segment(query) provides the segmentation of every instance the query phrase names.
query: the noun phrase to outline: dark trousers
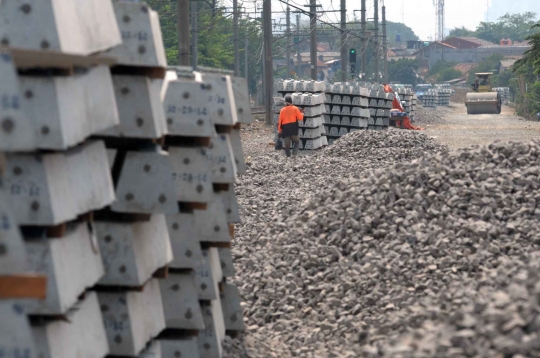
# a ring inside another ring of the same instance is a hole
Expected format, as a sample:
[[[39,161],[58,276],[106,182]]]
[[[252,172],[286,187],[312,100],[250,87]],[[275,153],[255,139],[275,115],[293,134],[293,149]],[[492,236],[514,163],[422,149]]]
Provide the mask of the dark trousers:
[[[291,154],[290,152],[291,140],[293,144],[294,142],[293,152],[293,156],[296,156],[298,152],[300,143],[300,140],[298,135],[292,135],[294,136],[285,137],[284,140],[285,148],[285,152],[288,158]]]

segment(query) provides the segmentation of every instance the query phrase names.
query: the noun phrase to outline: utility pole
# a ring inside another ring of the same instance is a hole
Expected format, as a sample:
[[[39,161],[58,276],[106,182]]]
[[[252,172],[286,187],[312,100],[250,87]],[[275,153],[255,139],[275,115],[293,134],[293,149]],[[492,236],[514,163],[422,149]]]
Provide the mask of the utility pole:
[[[367,42],[366,37],[367,39],[366,28],[366,0],[361,0],[361,29],[362,33],[361,60],[361,67],[362,79],[365,80],[367,71],[366,64],[366,58]]]
[[[273,100],[272,96],[273,88],[273,75],[272,52],[272,17],[271,0],[263,0],[263,14],[264,58],[264,80],[265,92],[266,124],[271,126],[273,121],[272,114],[272,104]]]
[[[341,68],[342,70],[341,79],[342,83],[347,81],[347,68],[348,70],[347,62],[347,58],[348,52],[346,43],[347,39],[346,26],[346,0],[341,0],[340,4],[341,16]]]
[[[178,64],[181,66],[190,66],[190,41],[189,14],[189,10],[190,0],[177,0],[177,19],[178,27],[177,25],[178,37]]]
[[[380,62],[380,51],[379,46],[380,48],[379,31],[378,27],[379,25],[379,9],[378,5],[379,0],[374,0],[374,27],[375,49],[374,53],[375,67],[375,74],[374,81],[376,82],[380,82],[379,68]]]
[[[301,76],[301,62],[300,43],[300,13],[297,13],[296,18],[296,28],[297,42],[296,46],[297,52],[297,76]]]
[[[247,81],[248,77],[248,47],[249,41],[247,36],[247,32],[246,31],[245,46],[245,65],[244,76],[246,79]]]
[[[386,12],[386,6],[382,5],[382,19],[383,41],[383,55],[384,77],[384,82],[388,84],[388,54],[387,33]]]
[[[310,8],[310,51],[311,73],[311,77],[313,80],[317,80],[317,44],[316,21],[316,7],[321,6],[316,4],[316,0],[310,0],[310,5],[303,5]]]
[[[192,30],[191,28],[192,34],[192,66],[196,71],[198,63],[198,1],[192,1],[191,3],[192,17],[191,24]]]
[[[234,56],[234,72],[235,76],[239,76],[240,74],[239,46],[238,27],[238,9],[237,0],[233,0],[233,34]]]
[[[286,64],[287,76],[290,76],[291,72],[290,65],[291,58],[290,54],[291,44],[290,20],[290,8],[291,7],[287,6],[286,17],[286,36],[287,40],[286,47],[286,57],[285,55],[286,60]]]

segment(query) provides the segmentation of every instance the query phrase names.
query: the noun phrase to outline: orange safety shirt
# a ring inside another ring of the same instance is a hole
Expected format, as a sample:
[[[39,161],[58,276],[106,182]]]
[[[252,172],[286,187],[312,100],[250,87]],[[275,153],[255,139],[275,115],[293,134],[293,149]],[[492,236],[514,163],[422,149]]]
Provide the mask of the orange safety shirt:
[[[282,133],[282,126],[287,124],[294,123],[297,121],[303,121],[304,117],[303,113],[299,109],[299,108],[291,104],[287,104],[284,108],[281,109],[279,118],[278,127],[278,132]]]

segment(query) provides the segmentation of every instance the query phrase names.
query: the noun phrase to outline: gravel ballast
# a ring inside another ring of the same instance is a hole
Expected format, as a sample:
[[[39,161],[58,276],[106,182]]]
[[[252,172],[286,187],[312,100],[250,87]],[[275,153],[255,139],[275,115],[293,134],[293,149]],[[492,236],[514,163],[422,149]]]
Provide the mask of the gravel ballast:
[[[538,187],[540,142],[495,144],[450,153],[427,136],[414,132],[388,131],[384,132],[357,132],[343,138],[333,146],[311,156],[288,162],[280,153],[260,154],[240,181],[237,192],[244,211],[244,223],[239,226],[233,248],[238,275],[236,281],[244,300],[248,331],[243,340],[228,341],[230,357],[400,357],[473,356],[488,357],[539,356],[540,286],[538,278],[540,231],[537,223],[540,216]]]

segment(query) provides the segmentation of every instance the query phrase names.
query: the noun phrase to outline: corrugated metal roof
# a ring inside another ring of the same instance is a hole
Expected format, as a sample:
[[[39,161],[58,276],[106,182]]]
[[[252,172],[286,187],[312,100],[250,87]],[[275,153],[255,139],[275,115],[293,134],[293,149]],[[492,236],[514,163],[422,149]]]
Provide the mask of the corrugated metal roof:
[[[509,68],[513,66],[517,61],[516,59],[505,59],[507,60],[502,60],[500,61],[501,65],[505,68]]]
[[[474,37],[453,37],[464,41],[466,41],[480,45],[480,47],[493,47],[498,46],[498,45],[488,41]]]

